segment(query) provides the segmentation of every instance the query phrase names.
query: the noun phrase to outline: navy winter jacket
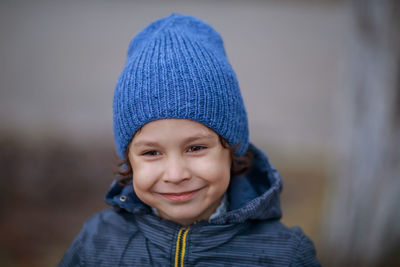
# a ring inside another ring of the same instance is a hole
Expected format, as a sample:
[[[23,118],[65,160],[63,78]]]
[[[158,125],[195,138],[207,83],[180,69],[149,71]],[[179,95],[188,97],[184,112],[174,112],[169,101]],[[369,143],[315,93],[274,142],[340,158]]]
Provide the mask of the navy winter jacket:
[[[255,155],[253,165],[249,172],[244,175],[233,177],[228,190],[229,206],[228,211],[212,219],[208,222],[202,221],[189,227],[184,228],[171,221],[164,220],[153,214],[150,208],[138,199],[131,186],[122,187],[115,182],[106,196],[106,202],[115,208],[103,211],[95,215],[87,221],[60,263],[58,267],[71,266],[181,266],[320,266],[316,257],[314,247],[311,240],[303,234],[300,228],[288,228],[279,222],[281,215],[279,196],[281,189],[281,180],[279,174],[269,162],[266,156],[254,146],[249,145]]]

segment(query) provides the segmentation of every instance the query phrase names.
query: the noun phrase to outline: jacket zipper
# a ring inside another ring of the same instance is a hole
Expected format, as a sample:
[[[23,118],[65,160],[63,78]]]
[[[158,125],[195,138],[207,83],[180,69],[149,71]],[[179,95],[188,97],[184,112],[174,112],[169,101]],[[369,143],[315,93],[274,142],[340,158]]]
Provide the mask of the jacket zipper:
[[[186,227],[182,227],[179,231],[178,233],[176,245],[175,262],[175,267],[183,267],[183,263],[186,249],[186,238],[189,231],[190,227],[184,228]]]

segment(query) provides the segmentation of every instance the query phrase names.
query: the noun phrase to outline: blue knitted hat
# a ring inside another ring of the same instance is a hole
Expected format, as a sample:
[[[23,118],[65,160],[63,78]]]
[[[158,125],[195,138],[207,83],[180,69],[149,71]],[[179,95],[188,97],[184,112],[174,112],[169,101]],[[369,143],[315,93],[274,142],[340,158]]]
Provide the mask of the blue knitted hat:
[[[220,135],[232,146],[239,145],[235,153],[239,156],[245,153],[248,147],[249,140],[247,116],[236,76],[226,56],[221,37],[215,30],[203,21],[194,17],[176,14],[171,14],[152,23],[144,29],[130,42],[125,66],[117,82],[114,94],[113,111],[113,126],[117,152],[121,158],[125,157],[126,150],[135,132],[148,122],[160,119],[174,118],[187,119],[199,122],[210,128]]]

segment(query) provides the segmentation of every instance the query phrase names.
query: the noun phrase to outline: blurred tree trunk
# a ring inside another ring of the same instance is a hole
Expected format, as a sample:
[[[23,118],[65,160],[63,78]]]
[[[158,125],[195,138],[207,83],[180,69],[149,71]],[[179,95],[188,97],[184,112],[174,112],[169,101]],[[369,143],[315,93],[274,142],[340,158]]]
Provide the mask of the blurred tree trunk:
[[[334,266],[393,266],[400,257],[400,113],[400,0],[360,0],[352,2],[353,35],[347,62],[349,66],[347,74],[347,84],[339,90],[341,110],[339,127],[341,142],[338,173],[340,177],[333,182],[331,189],[331,204],[327,212],[326,233],[327,249],[325,253],[330,263]]]

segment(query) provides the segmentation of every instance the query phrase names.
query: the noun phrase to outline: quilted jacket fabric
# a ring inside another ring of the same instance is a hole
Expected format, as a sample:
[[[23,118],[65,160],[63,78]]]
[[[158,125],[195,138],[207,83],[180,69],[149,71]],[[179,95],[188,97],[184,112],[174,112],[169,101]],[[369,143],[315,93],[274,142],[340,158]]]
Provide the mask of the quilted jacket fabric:
[[[58,266],[60,267],[73,266],[194,266],[320,266],[312,242],[298,227],[288,228],[280,223],[281,213],[279,197],[282,186],[279,174],[269,162],[265,154],[254,146],[249,145],[255,156],[252,169],[244,175],[233,177],[228,190],[229,206],[228,211],[208,221],[201,221],[189,227],[185,228],[170,221],[164,220],[155,215],[150,208],[138,199],[130,185],[124,187],[114,183],[106,196],[106,202],[114,207],[113,209],[105,210],[95,215],[87,221]]]

